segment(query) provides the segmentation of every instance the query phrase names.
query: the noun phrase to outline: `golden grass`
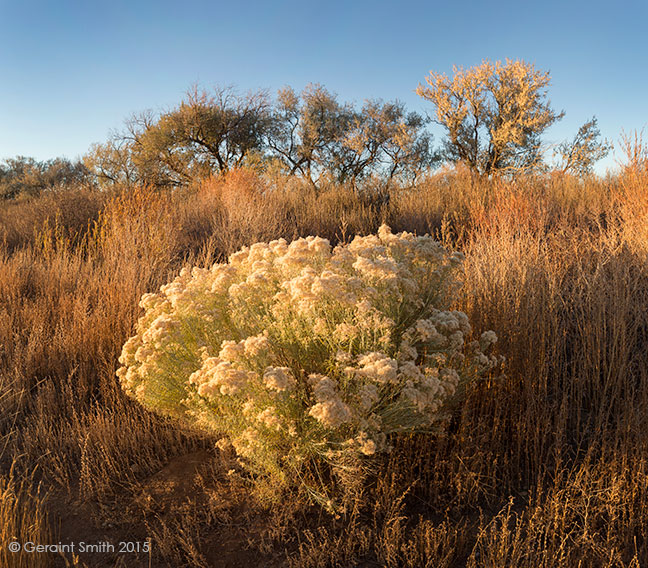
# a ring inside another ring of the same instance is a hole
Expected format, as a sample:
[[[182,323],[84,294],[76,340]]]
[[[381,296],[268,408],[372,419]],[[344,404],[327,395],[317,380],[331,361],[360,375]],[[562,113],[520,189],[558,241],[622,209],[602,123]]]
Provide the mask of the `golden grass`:
[[[445,171],[422,181],[416,190],[393,189],[388,202],[335,185],[317,192],[293,178],[264,179],[249,171],[239,171],[189,190],[166,195],[144,188],[112,195],[50,196],[0,207],[0,354],[0,566],[100,565],[95,557],[11,556],[5,545],[13,537],[56,543],[61,540],[153,539],[153,554],[101,559],[105,566],[215,566],[265,562],[269,566],[570,566],[637,567],[648,563],[648,265],[648,170],[641,141],[630,142],[629,165],[616,178],[580,180],[563,176],[477,184],[465,171]],[[232,456],[219,454],[211,440],[143,410],[123,395],[114,375],[120,350],[139,314],[138,297],[164,284],[186,264],[208,265],[247,243],[317,233],[335,242],[374,231],[384,220],[396,230],[430,232],[467,254],[465,284],[459,308],[467,312],[477,331],[496,329],[499,353],[506,356],[505,377],[474,384],[454,413],[445,437],[412,436],[399,440],[377,475],[349,492],[347,512],[336,518],[313,508],[295,494],[270,511],[250,494]],[[192,470],[166,470],[198,452],[206,458]],[[162,480],[170,492],[150,488]]]
[[[14,468],[10,468],[0,480],[0,541],[3,545],[0,551],[0,565],[10,568],[37,568],[49,566],[47,555],[41,552],[28,552],[20,551],[13,554],[8,548],[9,543],[41,542],[48,543],[52,541],[43,496],[39,494],[41,488],[35,483],[34,472],[19,479]]]

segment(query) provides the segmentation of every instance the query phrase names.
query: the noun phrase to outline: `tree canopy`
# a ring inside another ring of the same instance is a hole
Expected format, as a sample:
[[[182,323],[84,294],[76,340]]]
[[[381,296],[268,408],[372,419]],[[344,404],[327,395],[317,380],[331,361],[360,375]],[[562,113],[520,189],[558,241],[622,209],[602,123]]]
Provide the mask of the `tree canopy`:
[[[551,109],[546,90],[550,80],[549,73],[536,70],[534,65],[518,60],[514,61],[507,59],[505,63],[484,61],[481,65],[466,69],[454,67],[452,77],[431,71],[426,80],[428,86],[419,85],[416,93],[436,106],[436,122],[445,128],[447,135],[445,147],[445,157],[452,162],[463,162],[475,173],[487,176],[495,173],[529,171],[538,166],[542,160],[541,134],[564,115]]]

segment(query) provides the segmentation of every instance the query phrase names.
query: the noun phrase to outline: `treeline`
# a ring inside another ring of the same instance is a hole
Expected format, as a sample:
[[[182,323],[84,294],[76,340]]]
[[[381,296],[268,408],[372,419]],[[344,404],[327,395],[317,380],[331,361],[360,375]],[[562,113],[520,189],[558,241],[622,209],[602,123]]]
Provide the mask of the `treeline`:
[[[244,165],[255,165],[302,177],[315,186],[325,180],[357,186],[365,179],[378,177],[387,184],[396,178],[413,180],[422,172],[439,161],[440,157],[432,148],[430,135],[425,129],[427,120],[417,113],[408,111],[400,101],[367,100],[361,108],[338,101],[336,96],[320,85],[309,85],[300,94],[289,88],[282,89],[273,102],[264,90],[241,95],[230,88],[218,88],[211,92],[195,89],[190,91],[178,107],[162,114],[147,112],[131,117],[123,131],[114,134],[107,143],[93,146],[85,161],[88,168],[96,174],[102,183],[145,183],[157,186],[179,186]]]
[[[419,176],[442,163],[463,164],[476,176],[487,177],[554,170],[581,175],[591,174],[594,163],[606,155],[611,145],[601,140],[595,116],[584,124],[573,139],[553,147],[554,163],[546,162],[549,148],[541,138],[546,129],[565,115],[550,108],[546,90],[550,75],[521,60],[491,63],[487,61],[469,69],[455,68],[453,76],[431,72],[425,87],[420,84],[416,92],[435,107],[431,118],[408,110],[401,101],[368,100],[361,106],[341,101],[321,85],[309,85],[300,93],[287,86],[272,99],[265,90],[241,94],[230,88],[216,88],[211,91],[192,88],[176,108],[163,112],[147,111],[130,117],[121,131],[114,132],[105,143],[93,145],[83,160],[75,163],[59,159],[43,163],[21,157],[0,164],[0,196],[9,197],[68,184],[103,186],[146,185],[160,188],[183,186],[243,166],[302,178],[317,189],[324,183],[344,184],[357,189],[369,184],[373,189],[386,190],[395,183],[413,186]],[[444,128],[445,136],[439,147],[434,149],[428,123],[432,121]]]
[[[57,158],[45,161],[38,161],[33,158],[20,156],[0,161],[0,197],[5,199],[14,198],[20,195],[35,196],[46,190],[66,189],[91,185],[95,183],[95,175],[79,160],[73,161],[63,158]]]

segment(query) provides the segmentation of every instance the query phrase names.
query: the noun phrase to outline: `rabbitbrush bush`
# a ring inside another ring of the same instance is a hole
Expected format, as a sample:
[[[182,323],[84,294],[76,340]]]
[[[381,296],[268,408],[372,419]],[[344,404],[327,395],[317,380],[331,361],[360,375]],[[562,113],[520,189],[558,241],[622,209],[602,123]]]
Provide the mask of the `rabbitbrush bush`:
[[[124,344],[118,376],[127,392],[152,410],[177,416],[219,435],[236,450],[241,462],[254,473],[280,486],[301,478],[307,466],[338,465],[390,450],[391,434],[431,430],[444,416],[444,405],[462,383],[491,369],[496,359],[484,353],[497,338],[491,330],[482,334],[480,340],[465,344],[472,328],[465,313],[448,310],[461,282],[462,254],[447,252],[434,238],[406,233],[394,234],[384,225],[379,232],[333,248],[320,237],[301,238],[289,244],[283,239],[246,247],[210,269],[184,269],[174,281],[162,287],[159,294],[145,294],[140,303],[145,312],[137,324],[137,334]]]

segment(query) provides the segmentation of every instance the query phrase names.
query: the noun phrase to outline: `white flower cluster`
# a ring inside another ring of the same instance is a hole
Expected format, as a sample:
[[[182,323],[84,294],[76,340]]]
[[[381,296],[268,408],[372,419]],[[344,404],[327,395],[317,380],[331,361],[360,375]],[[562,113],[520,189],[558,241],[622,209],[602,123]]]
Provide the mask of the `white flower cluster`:
[[[309,382],[312,388],[313,396],[316,402],[309,410],[309,414],[327,428],[337,428],[352,419],[352,412],[348,405],[343,402],[337,391],[337,385],[332,379],[326,376],[318,374],[311,374],[309,377]]]
[[[330,461],[340,451],[369,456],[389,449],[388,435],[428,428],[443,416],[444,402],[456,393],[460,383],[492,369],[497,359],[485,353],[498,338],[492,330],[482,334],[479,340],[466,343],[472,331],[466,314],[448,309],[460,284],[462,256],[448,251],[430,237],[405,233],[393,234],[384,224],[376,235],[358,236],[350,243],[332,248],[327,240],[317,237],[302,238],[289,243],[282,239],[246,247],[210,269],[184,269],[174,281],[162,287],[159,294],[144,294],[140,304],[145,312],[138,322],[137,334],[124,345],[118,377],[127,392],[151,408],[187,419],[226,437],[240,455],[259,471],[272,474],[324,455]]]

